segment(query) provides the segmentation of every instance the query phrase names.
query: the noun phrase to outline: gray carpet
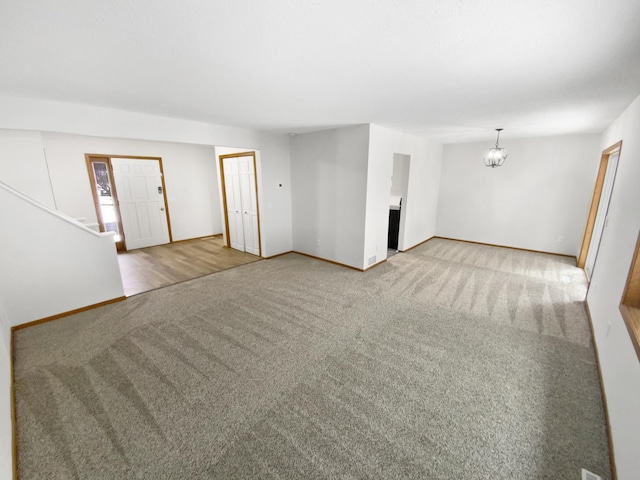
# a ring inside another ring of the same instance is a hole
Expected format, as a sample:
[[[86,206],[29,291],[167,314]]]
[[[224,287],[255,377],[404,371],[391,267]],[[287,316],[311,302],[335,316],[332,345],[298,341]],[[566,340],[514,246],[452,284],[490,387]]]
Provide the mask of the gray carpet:
[[[119,303],[19,331],[15,338],[15,368],[20,478],[265,479],[347,478],[470,479],[579,479],[583,467],[610,479],[608,448],[596,366],[583,301],[586,287],[582,273],[569,258],[435,239],[363,274],[292,253],[133,297]]]

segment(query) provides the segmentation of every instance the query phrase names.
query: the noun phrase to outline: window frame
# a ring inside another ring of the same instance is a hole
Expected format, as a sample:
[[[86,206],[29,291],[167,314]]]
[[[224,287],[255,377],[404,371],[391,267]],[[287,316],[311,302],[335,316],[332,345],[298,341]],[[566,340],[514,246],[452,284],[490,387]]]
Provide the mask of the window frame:
[[[631,340],[639,360],[640,360],[640,232],[639,232],[626,284],[624,289],[619,308],[631,338]]]

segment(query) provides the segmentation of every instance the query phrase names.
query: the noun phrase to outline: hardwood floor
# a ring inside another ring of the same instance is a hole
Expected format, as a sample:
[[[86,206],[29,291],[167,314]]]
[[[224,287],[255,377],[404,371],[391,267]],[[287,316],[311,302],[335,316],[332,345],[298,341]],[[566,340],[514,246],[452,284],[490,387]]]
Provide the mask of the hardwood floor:
[[[199,277],[237,266],[257,261],[260,257],[229,248],[224,248],[221,234],[215,236],[134,250],[118,254],[125,295],[129,296]]]

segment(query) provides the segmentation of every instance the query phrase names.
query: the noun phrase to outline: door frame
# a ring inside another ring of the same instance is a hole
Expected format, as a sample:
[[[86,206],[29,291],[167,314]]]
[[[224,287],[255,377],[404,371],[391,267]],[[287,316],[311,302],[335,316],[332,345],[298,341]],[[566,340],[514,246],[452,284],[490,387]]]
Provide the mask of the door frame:
[[[122,238],[120,242],[116,242],[116,247],[118,251],[127,251],[126,244],[126,236],[121,221],[121,217],[119,204],[111,160],[113,158],[119,158],[141,160],[154,160],[159,162],[159,166],[165,206],[165,214],[167,223],[169,239],[169,243],[174,243],[172,233],[166,190],[163,165],[161,157],[140,156],[132,155],[98,154],[88,153],[85,156],[92,192],[96,212],[101,233],[105,231],[104,224],[99,206],[99,200],[95,183],[92,165],[95,161],[107,164],[112,184],[112,196],[114,200],[114,207],[116,212],[118,227]]]
[[[401,180],[401,191],[402,189],[400,212],[398,242],[398,253],[406,252],[405,245],[406,221],[407,216],[408,196],[409,186],[412,164],[412,155],[398,152],[394,152],[392,156],[392,173],[393,171],[393,166],[396,160],[396,156],[401,157],[399,160],[405,163],[406,173],[403,168],[403,176]]]
[[[117,251],[126,251],[125,242],[125,237],[121,221],[118,199],[110,157],[90,154],[85,154],[86,165],[89,177],[93,200],[100,232],[106,232],[105,225],[101,210],[96,186],[95,175],[93,169],[93,163],[106,163],[110,179],[111,195],[113,199],[116,216],[116,221],[121,239],[115,242]]]
[[[256,157],[255,151],[248,151],[239,153],[227,154],[218,156],[222,194],[224,218],[225,238],[224,247],[231,248],[230,242],[229,223],[227,208],[227,197],[224,170],[224,159],[250,156],[253,158],[255,193],[256,191],[256,205],[258,229],[259,256],[262,257],[260,210],[259,203],[258,175]]]
[[[581,248],[577,262],[577,266],[584,269],[589,249],[592,239],[597,214],[602,194],[605,178],[610,156],[616,154],[621,155],[622,139],[620,141],[603,150],[592,199],[584,235]],[[615,177],[612,187],[613,190],[615,184]]]

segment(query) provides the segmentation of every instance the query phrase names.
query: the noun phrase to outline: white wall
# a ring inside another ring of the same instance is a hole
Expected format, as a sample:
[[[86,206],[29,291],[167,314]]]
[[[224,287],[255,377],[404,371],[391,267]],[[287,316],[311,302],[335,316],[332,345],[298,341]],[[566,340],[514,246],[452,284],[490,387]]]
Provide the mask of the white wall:
[[[43,144],[47,157],[56,204],[59,210],[75,218],[85,217],[89,223],[97,221],[84,154],[89,153],[141,156],[161,157],[164,170],[166,191],[173,238],[174,241],[222,233],[215,154],[214,147],[201,145],[96,137],[51,133],[42,133]]]
[[[7,479],[12,478],[13,470],[12,439],[12,424],[11,420],[12,416],[11,407],[11,367],[10,354],[11,350],[10,346],[11,338],[10,323],[0,297],[0,478]]]
[[[0,180],[42,203],[55,208],[54,199],[49,179],[47,164],[44,154],[40,132],[0,130]]]
[[[392,175],[391,190],[391,195],[396,196],[402,196],[403,192],[403,188],[404,182],[408,177],[408,165],[406,165],[406,173],[405,171],[405,158],[408,162],[408,156],[401,154],[394,154]],[[405,178],[405,173],[407,176]]]
[[[59,213],[43,205],[34,202],[0,184],[0,224],[5,232],[0,239],[0,298],[10,324],[14,326],[123,296],[123,290],[114,242],[111,235],[94,233],[72,219],[62,220]]]
[[[293,250],[361,269],[364,268],[363,254],[365,226],[369,125],[361,125],[298,135],[291,138],[291,174],[293,229]],[[387,184],[387,201],[389,192]]]
[[[482,143],[446,145],[444,150],[437,221],[437,236],[564,254],[575,256],[579,251],[600,158],[598,135],[580,135],[510,140],[507,132],[501,144],[509,150],[509,157],[502,167],[492,169],[485,166],[481,160],[491,146],[491,138]]]
[[[261,192],[264,208],[261,212],[261,230],[266,248],[262,255],[270,256],[292,250],[291,198],[288,192],[278,188],[277,183],[289,184],[289,140],[288,136],[151,115],[106,108],[4,96],[0,96],[0,128],[74,134],[101,137],[171,142],[214,146],[219,145],[248,148],[261,151],[263,188]]]
[[[640,135],[640,96],[628,108],[603,134],[599,147],[600,152],[618,141],[623,140],[616,178],[608,213],[609,220],[603,234],[587,298],[587,302],[591,313],[606,395],[618,475],[619,480],[636,480],[640,471],[640,457],[639,453],[640,437],[640,362],[632,345],[629,334],[619,311],[619,306],[629,270],[640,226]]]
[[[410,155],[409,166],[409,180],[406,198],[402,199],[401,232],[398,249],[405,250],[435,235],[437,206],[442,156],[442,145],[420,138],[371,124],[370,129],[368,174],[367,185],[365,250],[363,260],[368,267],[370,257],[376,256],[376,263],[386,259],[388,227],[389,201],[394,154]]]

